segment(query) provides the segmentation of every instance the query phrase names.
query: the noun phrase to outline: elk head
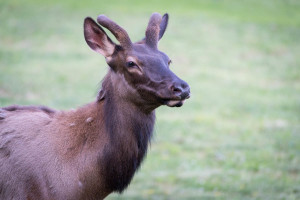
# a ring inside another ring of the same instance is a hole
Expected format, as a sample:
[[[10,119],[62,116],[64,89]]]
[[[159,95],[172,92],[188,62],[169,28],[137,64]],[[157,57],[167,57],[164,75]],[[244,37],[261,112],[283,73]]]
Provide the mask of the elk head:
[[[185,100],[190,97],[190,89],[187,83],[179,78],[170,70],[169,66],[171,62],[170,58],[164,53],[158,50],[157,46],[158,42],[164,34],[168,23],[168,13],[163,16],[157,13],[153,13],[149,21],[145,38],[133,44],[126,31],[110,19],[103,15],[98,16],[97,21],[101,26],[100,26],[92,19],[87,17],[84,22],[84,31],[85,39],[90,48],[104,56],[108,65],[110,66],[110,78],[117,92],[123,99],[127,99],[137,105],[143,106],[148,109],[152,110],[161,105],[166,105],[171,107],[178,106],[182,106]],[[121,44],[116,44],[111,40],[105,32],[102,27],[104,27],[112,33]],[[106,93],[105,88],[101,89],[99,99],[105,98]]]

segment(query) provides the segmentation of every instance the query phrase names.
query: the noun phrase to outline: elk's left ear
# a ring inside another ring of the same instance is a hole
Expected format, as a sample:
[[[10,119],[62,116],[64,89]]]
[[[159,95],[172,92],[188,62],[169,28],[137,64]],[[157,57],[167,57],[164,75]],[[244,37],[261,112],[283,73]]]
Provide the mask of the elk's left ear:
[[[160,24],[159,41],[161,39],[164,34],[168,24],[168,21],[169,17],[167,13],[163,15],[162,20]]]
[[[92,18],[88,17],[84,19],[84,36],[87,43],[90,47],[90,48],[106,57],[110,57],[114,52],[115,46],[116,46],[112,41],[107,35],[105,32]]]

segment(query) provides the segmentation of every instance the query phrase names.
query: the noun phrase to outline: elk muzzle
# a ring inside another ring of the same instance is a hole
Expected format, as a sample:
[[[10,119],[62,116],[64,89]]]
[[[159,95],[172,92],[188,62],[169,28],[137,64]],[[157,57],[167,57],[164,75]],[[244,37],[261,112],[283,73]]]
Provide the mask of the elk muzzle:
[[[190,88],[188,84],[184,81],[176,77],[174,81],[170,84],[169,84],[168,88],[171,95],[171,98],[165,100],[164,103],[166,105],[170,107],[178,107],[182,106],[186,99],[190,98]]]

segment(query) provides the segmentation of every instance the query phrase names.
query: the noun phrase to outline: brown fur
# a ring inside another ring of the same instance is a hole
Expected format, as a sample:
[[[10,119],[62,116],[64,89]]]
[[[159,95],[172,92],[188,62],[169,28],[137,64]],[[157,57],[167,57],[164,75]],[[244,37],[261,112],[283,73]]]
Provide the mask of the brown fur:
[[[153,14],[152,14],[151,18],[150,18],[146,32],[146,44],[151,47],[153,48],[157,48],[157,44],[159,37],[160,27],[157,25],[161,23],[162,18],[160,14],[156,13],[155,13]]]
[[[117,28],[115,23],[108,25],[113,33],[119,37],[121,43],[126,43],[127,46],[114,44],[101,27],[96,24],[91,18],[86,18],[84,26],[86,43],[95,51],[105,56],[110,69],[103,81],[101,89],[96,100],[75,110],[63,111],[56,110],[43,106],[22,106],[16,105],[0,108],[0,199],[25,200],[33,199],[50,200],[86,200],[103,199],[112,192],[122,192],[129,184],[144,158],[152,135],[155,119],[155,108],[165,104],[171,106],[181,106],[184,100],[188,98],[190,93],[188,85],[169,70],[168,66],[169,60],[168,56],[152,47],[162,36],[167,25],[167,15],[162,19],[148,22],[156,27],[155,35],[150,46],[144,40],[138,43],[131,44],[127,34],[123,29]],[[105,23],[111,23],[106,18]],[[161,16],[155,14],[156,18]]]

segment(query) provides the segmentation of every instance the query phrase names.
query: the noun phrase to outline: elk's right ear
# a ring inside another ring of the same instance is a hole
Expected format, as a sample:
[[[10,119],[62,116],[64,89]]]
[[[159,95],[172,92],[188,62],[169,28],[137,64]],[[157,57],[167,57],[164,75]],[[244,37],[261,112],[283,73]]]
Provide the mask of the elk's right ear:
[[[84,19],[84,36],[87,43],[90,47],[90,48],[106,57],[110,57],[114,52],[116,44],[109,38],[105,32],[92,18],[88,17]]]
[[[165,13],[162,18],[162,20],[160,24],[159,41],[161,39],[164,34],[168,24],[169,17],[168,13]]]

